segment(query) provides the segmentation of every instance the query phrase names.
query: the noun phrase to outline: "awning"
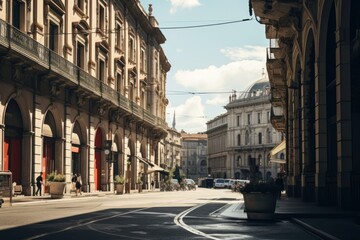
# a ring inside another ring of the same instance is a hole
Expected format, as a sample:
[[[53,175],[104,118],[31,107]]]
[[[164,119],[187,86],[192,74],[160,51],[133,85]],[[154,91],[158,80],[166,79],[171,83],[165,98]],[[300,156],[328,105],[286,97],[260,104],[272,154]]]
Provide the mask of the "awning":
[[[275,158],[277,159],[273,158],[275,159],[270,159],[270,162],[273,163],[279,163],[284,164],[287,162],[285,161],[287,160],[283,159]]]
[[[136,157],[142,162],[150,166],[150,167],[154,165],[153,163],[146,159],[138,156]]]
[[[286,149],[286,142],[284,139],[282,142],[272,149],[270,153],[271,157],[272,157],[278,153]]]
[[[164,169],[157,165],[153,163],[152,162],[153,166],[152,166],[149,168],[148,168],[146,173],[151,174],[149,173],[157,172],[161,172],[165,171]]]
[[[286,142],[284,139],[282,142],[275,147],[270,151],[270,162],[273,163],[278,163],[285,164],[286,162],[286,160],[282,158],[279,158],[278,153],[284,152],[284,157],[285,155],[286,146]]]
[[[50,125],[44,123],[43,125],[42,134],[43,136],[52,138],[54,136],[51,128]]]

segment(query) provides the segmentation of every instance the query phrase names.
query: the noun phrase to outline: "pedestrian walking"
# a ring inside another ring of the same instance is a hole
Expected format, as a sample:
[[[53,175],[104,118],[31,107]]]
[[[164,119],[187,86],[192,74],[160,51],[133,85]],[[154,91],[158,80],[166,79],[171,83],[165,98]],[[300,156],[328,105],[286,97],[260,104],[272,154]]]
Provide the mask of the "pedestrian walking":
[[[77,174],[75,173],[74,172],[71,180],[72,184],[72,187],[71,192],[76,192],[76,188]]]
[[[151,182],[151,188],[153,192],[155,188],[155,183],[153,179]]]
[[[82,184],[81,175],[79,174],[77,174],[76,183],[75,182],[76,191],[76,195],[77,197],[78,193],[81,195],[82,195],[81,188]]]
[[[42,194],[42,189],[43,181],[42,174],[44,173],[40,172],[39,176],[36,178],[36,182],[37,190],[35,194],[37,196],[40,191],[40,197]]]

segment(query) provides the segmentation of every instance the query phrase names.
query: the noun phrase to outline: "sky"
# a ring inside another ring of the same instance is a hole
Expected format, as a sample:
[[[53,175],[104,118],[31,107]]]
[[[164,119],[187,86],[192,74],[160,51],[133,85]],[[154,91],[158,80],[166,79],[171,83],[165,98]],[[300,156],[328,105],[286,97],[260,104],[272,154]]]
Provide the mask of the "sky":
[[[159,27],[166,38],[166,42],[161,45],[171,65],[171,69],[167,75],[166,92],[169,102],[166,113],[166,121],[171,128],[175,113],[175,127],[177,131],[184,131],[188,133],[194,133],[205,132],[207,122],[226,112],[224,107],[229,101],[229,97],[232,91],[237,91],[237,97],[253,82],[263,77],[263,73],[266,72],[266,49],[268,42],[265,37],[265,27],[257,22],[254,17],[249,14],[248,0],[141,0],[142,5],[147,12],[148,5],[152,4],[152,14],[159,23]]]

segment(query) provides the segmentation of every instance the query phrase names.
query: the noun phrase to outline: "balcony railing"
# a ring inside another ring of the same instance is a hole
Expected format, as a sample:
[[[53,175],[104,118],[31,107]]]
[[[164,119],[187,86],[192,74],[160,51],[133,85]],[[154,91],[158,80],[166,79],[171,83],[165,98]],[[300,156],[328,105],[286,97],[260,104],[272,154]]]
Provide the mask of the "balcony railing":
[[[78,71],[77,67],[72,63],[59,55],[52,51],[50,51],[50,69],[60,75],[61,75],[75,84],[78,84],[78,80],[77,75],[78,75],[77,71]]]
[[[67,85],[77,86],[95,96],[102,98],[125,111],[148,123],[148,124],[157,126],[165,130],[167,126],[166,122],[152,114],[152,113],[131,101],[111,87],[100,81],[71,62],[62,57],[36,41],[24,33],[0,19],[0,49],[6,49],[6,51],[13,51],[14,55],[22,58],[25,57],[32,62],[31,63],[40,65],[44,68],[49,70],[65,80]]]
[[[26,57],[33,61],[34,61],[46,68],[49,68],[49,49],[42,45],[19,30],[13,27],[10,27],[9,30],[10,33],[8,37],[10,42],[9,47],[14,51],[21,55]],[[8,27],[10,26],[9,24]]]

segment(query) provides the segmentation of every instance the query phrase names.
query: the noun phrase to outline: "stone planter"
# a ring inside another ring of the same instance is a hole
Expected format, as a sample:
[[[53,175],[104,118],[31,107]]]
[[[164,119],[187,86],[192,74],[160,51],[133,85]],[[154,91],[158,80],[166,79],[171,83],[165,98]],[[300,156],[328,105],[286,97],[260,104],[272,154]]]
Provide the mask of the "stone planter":
[[[63,198],[64,194],[64,191],[66,184],[65,182],[49,182],[50,190],[50,192],[51,198],[56,199],[58,199]]]
[[[243,210],[247,213],[248,219],[259,220],[269,220],[274,219],[275,213],[276,202],[277,198],[277,194],[275,193],[266,193],[256,192],[252,192],[250,193],[243,193],[245,205],[245,210]]]
[[[124,184],[116,184],[115,182],[115,188],[117,196],[118,195],[123,194],[124,190]]]

